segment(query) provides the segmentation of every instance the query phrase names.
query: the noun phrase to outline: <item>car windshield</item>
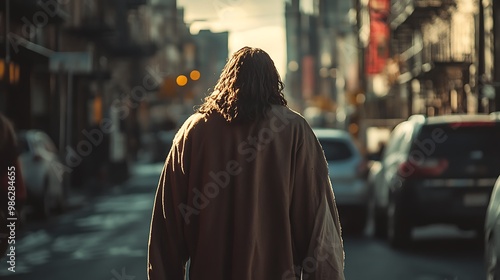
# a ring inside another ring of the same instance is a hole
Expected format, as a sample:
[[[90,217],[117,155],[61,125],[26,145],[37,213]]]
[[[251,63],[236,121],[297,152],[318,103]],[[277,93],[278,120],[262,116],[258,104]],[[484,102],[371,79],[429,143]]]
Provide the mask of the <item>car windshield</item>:
[[[446,125],[431,125],[423,128],[422,132],[413,144],[413,154],[420,153],[429,159],[437,159],[446,160],[447,167],[440,177],[471,177],[492,178],[498,176],[498,166],[500,166],[500,148],[499,144],[500,134],[500,126],[474,126],[454,127]],[[440,138],[444,141],[435,141]],[[436,139],[436,135],[442,136]]]
[[[455,128],[451,126],[443,125],[433,125],[431,126],[424,126],[417,140],[421,143],[428,143],[433,139],[432,134],[438,129],[442,129],[443,143],[435,143],[436,147],[429,156],[452,158],[470,154],[471,153],[476,153],[479,158],[479,152],[485,157],[491,158],[495,157],[500,159],[500,148],[499,144],[500,134],[500,126],[467,126]],[[414,144],[414,148],[418,148],[418,146]],[[430,144],[426,147],[431,147]]]
[[[339,161],[348,159],[353,156],[353,153],[351,149],[348,144],[344,141],[340,140],[326,139],[319,139],[321,145],[322,145],[325,155],[327,161]]]

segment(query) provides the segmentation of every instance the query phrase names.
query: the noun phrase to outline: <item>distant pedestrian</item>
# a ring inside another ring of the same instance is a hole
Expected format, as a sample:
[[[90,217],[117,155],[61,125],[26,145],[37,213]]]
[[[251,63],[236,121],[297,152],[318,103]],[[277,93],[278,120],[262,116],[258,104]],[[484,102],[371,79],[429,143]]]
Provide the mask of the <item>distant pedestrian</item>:
[[[8,247],[13,246],[12,239],[10,245],[8,242],[11,229],[6,226],[14,221],[18,228],[21,222],[20,217],[21,210],[26,198],[26,190],[22,176],[18,156],[19,151],[17,144],[15,132],[11,121],[0,112],[0,258],[4,256]],[[8,221],[7,218],[15,218],[18,220],[12,220]]]
[[[183,125],[177,133],[160,178],[152,216],[148,249],[148,279],[153,280],[185,280],[186,264],[190,260],[189,275],[190,280],[224,280],[228,279],[247,280],[253,279],[262,280],[318,279],[331,280],[344,279],[344,251],[338,214],[323,150],[310,127],[303,117],[288,108],[283,93],[284,86],[272,60],[266,52],[257,48],[244,47],[233,54],[225,66],[212,94],[205,98],[205,102]]]

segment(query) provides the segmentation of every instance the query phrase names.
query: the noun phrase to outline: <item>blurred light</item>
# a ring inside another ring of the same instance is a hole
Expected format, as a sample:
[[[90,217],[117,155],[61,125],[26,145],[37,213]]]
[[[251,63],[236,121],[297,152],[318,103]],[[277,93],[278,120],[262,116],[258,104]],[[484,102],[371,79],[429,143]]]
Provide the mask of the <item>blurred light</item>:
[[[470,86],[475,86],[476,72],[476,66],[473,64],[471,64],[469,68],[470,78],[469,77],[470,82]]]
[[[471,91],[471,86],[469,84],[465,84],[463,88],[465,89],[463,90],[467,93],[470,93]]]
[[[415,94],[420,93],[420,81],[417,79],[415,79],[411,81],[411,88],[413,93]]]
[[[450,93],[450,98],[451,108],[453,111],[457,111],[458,107],[458,94],[456,90],[454,88]]]
[[[426,72],[430,71],[432,67],[431,66],[429,63],[426,63],[422,65],[422,71]]]
[[[357,124],[353,123],[352,122],[349,126],[349,128],[348,128],[350,133],[355,135],[356,134],[357,134],[359,130],[359,126]]]
[[[97,96],[94,98],[93,107],[93,122],[96,123],[96,124],[101,122],[102,118],[102,100],[101,96]]]
[[[184,75],[180,75],[176,78],[176,82],[178,86],[182,86],[181,87],[186,85],[188,81],[188,78]]]
[[[199,79],[201,75],[199,71],[197,70],[192,70],[190,73],[190,78],[195,81]]]
[[[386,79],[381,75],[374,75],[372,82],[373,92],[376,96],[381,97],[386,96],[388,92],[388,88],[387,86]]]
[[[288,64],[288,69],[292,72],[294,72],[298,70],[299,66],[297,62],[295,61],[290,61]]]
[[[9,76],[10,83],[15,83],[15,73],[16,65],[14,63],[10,63],[9,66],[9,74],[10,78]]]
[[[469,69],[471,76],[475,75],[476,73],[476,66],[473,64],[471,64],[469,68]]]
[[[4,60],[0,60],[0,80],[3,80],[5,73],[5,62]]]
[[[332,61],[330,53],[326,52],[323,52],[321,56],[321,65],[327,67],[331,66]]]
[[[330,75],[332,78],[336,78],[337,76],[337,70],[336,68],[332,68],[331,70],[330,68]]]
[[[343,123],[346,119],[346,115],[344,111],[345,110],[339,109],[337,112],[336,117],[337,121],[341,123]]]
[[[319,72],[320,76],[323,78],[327,78],[329,75],[329,71],[326,67],[322,67]]]
[[[17,83],[19,82],[20,74],[20,66],[18,65],[15,66],[14,78],[14,82]]]
[[[356,103],[359,104],[363,104],[365,102],[366,98],[366,96],[362,93],[360,93],[356,95]]]
[[[345,79],[341,77],[338,77],[336,80],[336,84],[337,88],[340,88],[341,89],[345,87]]]

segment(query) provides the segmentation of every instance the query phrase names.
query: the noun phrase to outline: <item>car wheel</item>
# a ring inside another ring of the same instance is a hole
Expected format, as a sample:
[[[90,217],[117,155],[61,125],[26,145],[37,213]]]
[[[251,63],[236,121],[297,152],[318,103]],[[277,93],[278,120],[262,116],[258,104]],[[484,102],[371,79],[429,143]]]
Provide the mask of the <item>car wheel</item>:
[[[397,248],[403,248],[409,245],[411,240],[411,236],[412,228],[409,221],[399,203],[395,199],[391,197],[387,211],[387,235],[389,243],[392,247]]]
[[[500,268],[498,264],[498,257],[496,253],[496,246],[495,239],[493,233],[492,233],[486,244],[485,252],[486,278],[488,280],[499,280],[500,278]]]

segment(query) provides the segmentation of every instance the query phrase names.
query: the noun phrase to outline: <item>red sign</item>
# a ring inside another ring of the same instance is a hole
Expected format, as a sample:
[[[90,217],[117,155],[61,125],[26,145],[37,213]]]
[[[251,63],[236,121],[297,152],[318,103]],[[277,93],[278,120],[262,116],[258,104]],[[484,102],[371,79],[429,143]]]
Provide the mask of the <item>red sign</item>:
[[[385,68],[389,54],[389,42],[390,34],[389,27],[386,20],[390,8],[388,0],[370,0],[370,33],[368,47],[367,47],[365,60],[366,64],[366,73],[372,75],[381,73]]]

